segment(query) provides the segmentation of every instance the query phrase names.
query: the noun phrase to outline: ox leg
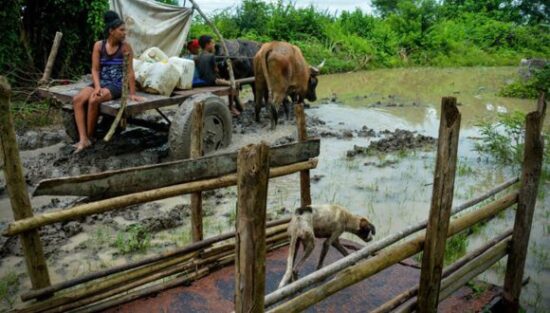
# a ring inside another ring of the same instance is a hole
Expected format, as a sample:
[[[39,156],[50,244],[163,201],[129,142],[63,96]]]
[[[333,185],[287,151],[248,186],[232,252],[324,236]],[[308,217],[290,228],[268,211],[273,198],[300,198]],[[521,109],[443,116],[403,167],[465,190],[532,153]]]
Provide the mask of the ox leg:
[[[271,117],[271,130],[275,130],[277,125],[278,125],[278,111],[275,104],[271,103],[270,105]]]
[[[262,104],[264,97],[264,91],[263,89],[256,86],[255,91],[255,114],[256,122],[260,123],[260,115]]]
[[[287,96],[283,102],[283,109],[287,120],[290,120],[290,107],[292,103]]]

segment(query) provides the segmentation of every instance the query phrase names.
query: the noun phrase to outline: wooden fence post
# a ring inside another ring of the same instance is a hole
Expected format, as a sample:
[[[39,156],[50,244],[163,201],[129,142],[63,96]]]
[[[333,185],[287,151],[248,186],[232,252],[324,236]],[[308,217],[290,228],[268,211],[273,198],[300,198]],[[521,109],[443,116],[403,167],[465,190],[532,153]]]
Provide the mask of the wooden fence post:
[[[266,247],[265,238],[266,216],[266,207],[269,171],[269,148],[267,144],[263,143],[257,145],[249,145],[240,149],[238,156],[238,205],[236,225],[235,294],[235,313],[264,312],[265,278],[265,252]]]
[[[310,170],[305,170],[300,172],[300,185],[301,203],[301,207],[311,205],[310,175]],[[306,141],[307,139],[306,120],[304,110],[303,103],[295,103],[295,111],[297,128],[298,140],[299,142]]]
[[[0,145],[4,168],[7,189],[9,193],[11,205],[15,221],[33,216],[32,208],[30,202],[24,177],[13,125],[13,121],[10,112],[10,104],[11,88],[6,78],[0,75]],[[50,280],[47,265],[39,235],[37,230],[32,230],[20,235],[28,273],[34,290],[50,286]]]
[[[437,311],[445,247],[453,199],[454,184],[461,116],[456,106],[456,97],[444,97],[442,101],[437,156],[430,213],[427,226],[426,237],[424,244],[418,300],[418,312],[424,313]]]
[[[202,147],[203,116],[204,110],[204,102],[199,102],[194,104],[192,124],[191,145],[190,157],[194,159],[203,156]],[[202,206],[202,194],[200,191],[191,194],[191,229],[193,242],[195,242],[203,240]]]
[[[546,108],[546,104],[544,100],[544,95],[540,96],[538,106],[538,110],[530,113],[526,117],[526,128],[524,150],[524,155],[521,178],[521,188],[520,188],[512,238],[512,244],[508,257],[504,284],[503,299],[507,312],[519,312],[519,301],[522,285],[523,276],[530,234],[535,207],[542,166],[544,142],[541,132]]]

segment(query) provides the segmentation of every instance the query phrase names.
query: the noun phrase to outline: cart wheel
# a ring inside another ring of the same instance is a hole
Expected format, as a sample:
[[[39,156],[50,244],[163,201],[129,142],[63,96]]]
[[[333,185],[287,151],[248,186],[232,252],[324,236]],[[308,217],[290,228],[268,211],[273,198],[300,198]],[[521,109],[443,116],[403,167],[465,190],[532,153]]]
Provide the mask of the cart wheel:
[[[78,132],[74,116],[74,112],[72,110],[68,110],[62,109],[61,112],[63,125],[66,133],[68,137],[73,141],[71,142],[76,142],[80,139],[79,138]]]
[[[189,158],[191,145],[191,128],[194,103],[201,101],[205,102],[204,110],[203,143],[203,148],[204,154],[226,147],[230,144],[232,133],[232,120],[230,112],[226,103],[219,97],[209,93],[205,94],[201,94],[191,97],[181,104],[171,122],[169,137],[170,158],[175,159],[182,159]]]

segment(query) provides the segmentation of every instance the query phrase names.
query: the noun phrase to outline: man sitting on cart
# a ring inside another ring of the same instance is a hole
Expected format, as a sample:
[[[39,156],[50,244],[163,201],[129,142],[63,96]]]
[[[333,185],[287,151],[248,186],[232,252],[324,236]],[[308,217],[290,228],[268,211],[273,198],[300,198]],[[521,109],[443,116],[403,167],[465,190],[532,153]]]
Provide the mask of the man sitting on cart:
[[[74,145],[77,153],[91,146],[99,113],[99,108],[101,103],[114,99],[120,98],[122,91],[123,66],[124,55],[127,55],[129,61],[133,58],[133,50],[129,43],[125,41],[126,31],[125,25],[116,12],[112,11],[107,11],[104,15],[104,21],[106,26],[105,33],[107,39],[97,41],[94,45],[92,55],[92,63],[91,70],[93,83],[81,90],[73,99],[74,113],[79,135],[79,141]],[[132,63],[131,61],[128,64],[127,72],[129,84],[129,101],[139,101],[143,99],[135,95],[135,78]]]

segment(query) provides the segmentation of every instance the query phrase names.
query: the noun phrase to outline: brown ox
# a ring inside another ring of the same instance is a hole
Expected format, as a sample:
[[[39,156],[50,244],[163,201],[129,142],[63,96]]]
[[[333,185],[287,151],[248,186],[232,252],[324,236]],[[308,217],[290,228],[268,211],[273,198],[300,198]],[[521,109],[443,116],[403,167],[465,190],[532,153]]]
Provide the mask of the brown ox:
[[[260,122],[260,112],[263,100],[269,104],[271,115],[271,128],[275,129],[278,122],[278,110],[288,96],[294,101],[298,103],[303,103],[304,99],[311,101],[316,101],[316,96],[317,76],[323,63],[317,68],[309,66],[303,56],[301,51],[298,47],[285,42],[272,42],[263,44],[256,54],[254,58],[256,115],[256,120]],[[284,108],[288,119],[288,109],[285,104]]]

